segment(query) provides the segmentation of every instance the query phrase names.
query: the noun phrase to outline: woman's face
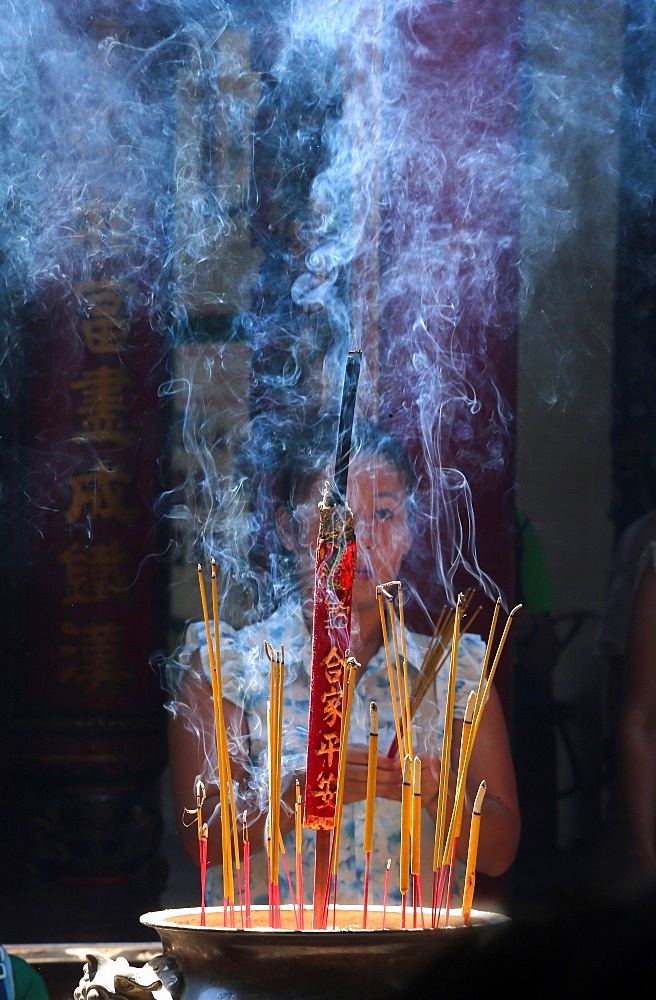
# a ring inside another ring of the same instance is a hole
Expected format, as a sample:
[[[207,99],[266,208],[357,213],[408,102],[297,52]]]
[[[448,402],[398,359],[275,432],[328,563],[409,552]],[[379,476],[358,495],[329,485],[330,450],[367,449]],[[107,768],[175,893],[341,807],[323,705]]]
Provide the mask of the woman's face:
[[[377,604],[376,586],[398,578],[402,560],[409,553],[411,542],[407,493],[402,477],[395,466],[382,457],[360,454],[353,459],[349,469],[347,500],[353,513],[357,546],[357,560],[353,591],[353,605],[361,610]],[[294,524],[281,525],[283,542],[297,557],[297,566],[302,595],[307,598],[313,591],[316,545],[319,523],[318,505],[323,493],[323,485],[328,477],[318,473],[307,494],[307,498],[295,510]]]

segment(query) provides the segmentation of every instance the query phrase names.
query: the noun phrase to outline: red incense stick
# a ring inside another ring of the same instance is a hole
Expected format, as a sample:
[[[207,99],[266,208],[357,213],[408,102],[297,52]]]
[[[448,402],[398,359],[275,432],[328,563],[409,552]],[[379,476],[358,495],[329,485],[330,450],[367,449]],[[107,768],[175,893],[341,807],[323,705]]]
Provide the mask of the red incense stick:
[[[331,832],[334,828],[338,770],[341,747],[341,720],[345,657],[350,644],[351,599],[356,556],[356,545],[352,514],[346,504],[346,494],[356,393],[361,359],[361,352],[348,352],[339,422],[334,486],[326,482],[320,508],[320,525],[316,548],[313,617],[312,657],[310,688],[304,818],[304,827],[315,830],[314,927],[324,927],[326,894],[329,890]]]
[[[391,858],[387,860],[384,884],[383,904],[382,925],[382,929],[385,929],[386,923],[386,918],[389,883],[389,876],[391,864]]]

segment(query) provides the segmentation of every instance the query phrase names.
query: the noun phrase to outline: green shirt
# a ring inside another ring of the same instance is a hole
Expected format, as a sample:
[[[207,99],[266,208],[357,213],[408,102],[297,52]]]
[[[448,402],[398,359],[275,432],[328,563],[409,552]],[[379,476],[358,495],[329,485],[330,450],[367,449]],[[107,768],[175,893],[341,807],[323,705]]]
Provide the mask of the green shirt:
[[[49,1000],[48,990],[42,977],[35,968],[25,960],[17,956],[8,954],[6,950],[0,946],[0,972],[4,973],[0,987],[4,987],[0,996],[6,996],[8,1000]],[[10,960],[7,966],[7,956]]]

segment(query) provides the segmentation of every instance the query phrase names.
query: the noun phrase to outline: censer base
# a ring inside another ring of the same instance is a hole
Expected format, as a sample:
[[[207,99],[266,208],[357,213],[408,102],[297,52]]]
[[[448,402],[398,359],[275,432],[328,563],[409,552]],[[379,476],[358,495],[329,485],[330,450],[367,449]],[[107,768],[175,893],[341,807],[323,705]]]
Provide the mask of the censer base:
[[[297,929],[293,907],[281,906],[281,928],[270,928],[268,906],[251,907],[251,928],[225,927],[223,907],[207,908],[203,927],[200,908],[167,910],[143,914],[140,922],[156,931],[163,943],[164,955],[149,963],[158,973],[173,1000],[334,1000],[339,996],[381,1000],[402,996],[427,967],[465,940],[480,943],[509,921],[504,914],[474,910],[465,926],[460,909],[450,911],[448,926],[443,913],[437,928],[431,928],[431,909],[416,914],[408,907],[404,927],[401,907],[386,907],[383,930],[383,907],[370,906],[365,930],[362,926],[362,909],[340,906],[330,911],[327,930]],[[311,927],[311,908],[305,908],[305,927]]]

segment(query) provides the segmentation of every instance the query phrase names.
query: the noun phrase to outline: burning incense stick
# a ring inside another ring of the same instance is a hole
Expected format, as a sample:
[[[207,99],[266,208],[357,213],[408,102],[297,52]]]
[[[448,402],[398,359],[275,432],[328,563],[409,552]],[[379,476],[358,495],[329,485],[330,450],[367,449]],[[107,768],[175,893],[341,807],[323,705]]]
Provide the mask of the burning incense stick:
[[[229,761],[223,716],[221,684],[220,662],[217,666],[216,654],[220,649],[218,630],[218,601],[216,597],[216,572],[213,560],[212,573],[212,587],[214,611],[216,648],[213,644],[205,588],[202,573],[202,567],[198,563],[198,576],[205,623],[213,701],[220,801],[220,815],[222,834],[222,853],[224,892],[224,914],[234,910],[234,883],[233,879],[228,781]]]
[[[383,585],[377,585],[376,590],[378,602],[388,675],[391,701],[394,719],[397,747],[402,745],[400,712],[390,650],[387,623],[386,601],[391,602],[391,596]]]
[[[242,835],[243,847],[244,869],[245,907],[245,921],[246,927],[251,927],[251,908],[250,885],[250,843],[248,834],[247,813],[244,809],[242,820]]]
[[[304,826],[315,830],[314,924],[321,927],[325,912],[323,904],[330,874],[330,833],[334,828],[337,784],[335,770],[339,765],[342,750],[341,735],[341,715],[345,657],[350,644],[350,629],[352,590],[356,556],[356,545],[352,514],[345,502],[350,458],[352,428],[361,358],[361,352],[350,352],[347,361],[340,412],[334,485],[326,483],[320,508],[320,525],[316,551],[313,614],[312,657],[309,706],[307,759],[304,807]]]
[[[205,901],[207,858],[208,826],[203,820],[202,809],[206,796],[205,784],[199,778],[196,783],[196,809],[185,807],[184,811],[185,815],[195,815],[197,827],[199,850],[199,862],[201,893],[201,907],[200,922],[203,927],[206,921],[205,910]]]
[[[469,695],[462,726],[456,785],[456,790],[454,804],[442,859],[442,866],[449,866],[449,880],[446,901],[446,922],[448,925],[450,902],[451,898],[458,840],[461,827],[465,793],[467,770],[470,753],[470,742],[473,718],[476,702],[476,692],[472,690]]]
[[[389,876],[391,865],[391,858],[388,858],[386,865],[384,885],[383,902],[382,929],[385,929],[386,923],[386,917],[388,897],[389,887]]]
[[[474,702],[471,723],[467,725],[463,724],[463,738],[461,742],[461,757],[459,761],[455,799],[449,828],[442,856],[442,870],[450,866],[449,890],[447,896],[447,917],[457,841],[460,831],[466,786],[468,768],[479,727],[497,667],[515,614],[522,605],[513,608],[509,614],[489,672],[486,676],[500,604],[499,599],[496,604],[478,686]],[[440,907],[443,893],[439,891]],[[464,737],[466,729],[468,730],[466,741]],[[470,709],[471,694],[467,709]]]
[[[460,752],[458,756],[458,769],[456,777],[456,790],[451,819],[442,857],[442,864],[449,864],[454,860],[457,841],[462,823],[462,816],[465,800],[465,790],[467,779],[467,768],[471,754],[471,747],[470,743],[476,703],[476,691],[470,691],[465,710],[465,715],[462,721],[462,731],[460,735]]]
[[[334,480],[336,488],[343,504],[345,502],[350,460],[352,435],[356,398],[362,358],[362,352],[357,350],[348,352],[344,380],[338,430],[337,455]]]
[[[291,875],[287,859],[287,855],[281,830],[279,829],[278,833],[279,849],[282,856],[285,870],[291,904],[294,912],[297,929],[301,929],[296,897],[294,891]],[[280,926],[280,897],[279,890],[277,894],[278,904],[278,926]]]
[[[410,712],[413,717],[438,674],[447,660],[449,651],[449,643],[453,629],[454,609],[445,607],[440,614],[413,685],[410,695]],[[461,635],[469,630],[481,610],[480,606],[470,615],[465,615],[473,594],[473,589],[463,593],[461,624]]]
[[[458,784],[456,790],[456,802],[460,799],[464,801],[467,771],[473,750],[483,714],[494,678],[508,634],[516,613],[522,606],[517,606],[510,611],[489,672],[486,677],[486,669],[489,659],[500,601],[497,601],[494,614],[475,701],[470,730],[465,749],[465,757],[463,766],[459,770]],[[452,828],[449,832],[449,839],[455,835],[456,829],[457,812],[455,806],[452,818]],[[445,849],[449,847],[448,842]]]
[[[436,677],[448,659],[450,638],[449,634],[453,629],[454,609],[445,607],[441,612],[419,669],[415,677],[409,696],[406,689],[404,693],[405,703],[408,707],[407,712],[409,733],[412,733],[412,721],[423,700],[431,689]],[[465,611],[473,595],[473,590],[468,590],[463,595],[460,635],[466,632],[472,625],[481,609],[477,608],[473,614],[465,617]],[[388,757],[393,758],[398,750],[398,740],[395,734],[388,751]],[[386,583],[385,587],[392,586]]]
[[[472,705],[472,692],[469,697],[463,723],[463,738],[461,742],[461,754],[459,760],[455,799],[451,823],[447,836],[442,863],[445,864],[451,855],[454,840],[459,834],[465,795],[468,766],[486,697],[487,668],[490,658],[501,602],[500,597],[496,602],[491,622],[478,684]],[[465,743],[464,737],[466,732],[467,738]]]
[[[268,726],[269,796],[269,808],[268,817],[271,849],[270,868],[270,892],[271,902],[275,915],[279,914],[280,805],[281,793],[282,704],[284,685],[284,646],[279,650],[274,650],[269,643],[265,642],[264,647],[270,666],[270,697],[267,710]]]
[[[410,851],[412,827],[412,808],[413,804],[412,791],[412,774],[413,762],[410,756],[406,754],[403,764],[401,811],[401,830],[399,883],[402,900],[402,926],[405,927],[405,918],[407,895],[409,884]]]
[[[462,595],[459,595],[454,615],[450,662],[442,748],[436,817],[435,842],[433,865],[434,873],[439,870],[442,856],[446,814],[447,797],[449,780],[454,706],[455,706],[455,689],[460,631],[460,622],[462,607]]]
[[[387,658],[391,686],[395,676],[396,696],[398,703],[399,731],[403,741],[403,755],[413,756],[412,741],[412,731],[410,721],[410,708],[408,666],[406,652],[404,614],[402,585],[400,581],[392,581],[380,586],[378,593],[386,598],[389,615],[389,629],[391,633],[394,664],[393,674],[390,666],[391,660],[390,643],[388,633],[388,615],[384,613],[385,605],[379,601],[384,646]],[[393,588],[396,592],[399,611],[399,627],[397,632],[396,618],[394,614],[394,599]]]
[[[412,846],[411,857],[411,871],[413,886],[413,926],[417,926],[417,913],[420,912],[423,927],[423,912],[421,890],[421,812],[422,808],[421,789],[421,761],[419,757],[415,757],[413,763],[413,785],[411,842]]]
[[[295,786],[296,790],[295,799],[295,836],[296,858],[296,891],[299,909],[299,918],[300,930],[304,929],[304,901],[303,878],[302,832],[302,800],[300,788],[300,781],[296,779]]]
[[[398,581],[397,595],[399,614],[399,628],[401,640],[401,663],[402,685],[403,694],[402,699],[403,710],[402,715],[402,721],[405,739],[405,748],[410,757],[414,756],[411,719],[409,685],[408,666],[406,650],[404,607],[402,585]],[[393,624],[395,629],[394,619],[392,618]],[[397,644],[395,639],[395,649]]]
[[[334,832],[332,840],[330,860],[330,871],[333,899],[336,905],[337,877],[338,871],[341,828],[347,755],[348,738],[354,686],[359,665],[355,658],[349,655],[346,660],[345,671],[344,694],[342,714],[342,736],[344,751],[339,756]],[[329,887],[326,900],[326,910],[330,899],[330,887]]]
[[[322,919],[324,898],[329,876],[330,834],[334,828],[337,787],[337,774],[342,745],[342,706],[345,656],[349,645],[352,586],[356,556],[352,514],[348,508],[338,506],[335,491],[327,483],[323,501],[320,507],[321,521],[316,558],[307,760],[304,808],[304,826],[316,830],[314,903],[315,907],[315,922]]]
[[[483,799],[486,792],[486,783],[483,779],[480,784],[473,806],[470,828],[466,869],[466,879],[463,893],[462,914],[463,921],[466,925],[470,919],[476,877],[476,866],[479,834]]]
[[[376,702],[372,701],[370,705],[370,725],[368,753],[366,800],[363,847],[365,854],[365,868],[363,906],[363,927],[366,928],[371,854],[373,847],[377,769],[378,739],[378,710]]]

